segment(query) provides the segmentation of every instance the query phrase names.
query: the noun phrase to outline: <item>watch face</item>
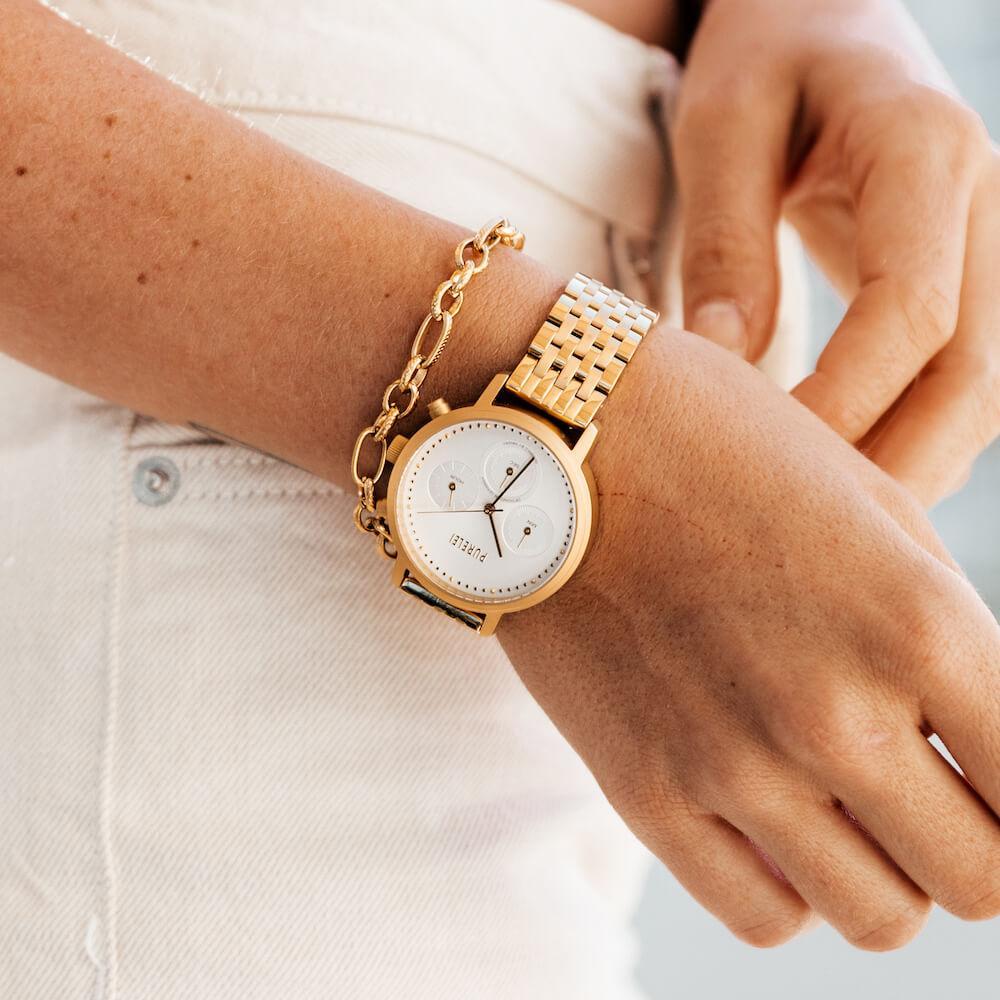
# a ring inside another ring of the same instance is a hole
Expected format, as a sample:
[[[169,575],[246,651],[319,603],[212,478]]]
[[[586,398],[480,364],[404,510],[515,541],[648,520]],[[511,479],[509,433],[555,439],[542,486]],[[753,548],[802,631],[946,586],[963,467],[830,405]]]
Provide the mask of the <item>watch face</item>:
[[[395,493],[395,529],[397,537],[422,575],[446,592],[472,602],[501,603],[526,598],[550,581],[566,560],[576,534],[579,517],[572,479],[554,452],[528,430],[502,420],[470,419],[452,423],[423,441],[402,465]]]

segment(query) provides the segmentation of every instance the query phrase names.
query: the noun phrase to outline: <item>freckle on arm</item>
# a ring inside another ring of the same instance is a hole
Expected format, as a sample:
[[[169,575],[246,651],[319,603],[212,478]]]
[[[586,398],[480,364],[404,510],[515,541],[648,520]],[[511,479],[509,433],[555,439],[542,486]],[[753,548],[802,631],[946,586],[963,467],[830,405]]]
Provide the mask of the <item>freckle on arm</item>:
[[[147,274],[144,272],[140,272],[137,277],[137,282],[140,284],[146,284],[148,280]]]

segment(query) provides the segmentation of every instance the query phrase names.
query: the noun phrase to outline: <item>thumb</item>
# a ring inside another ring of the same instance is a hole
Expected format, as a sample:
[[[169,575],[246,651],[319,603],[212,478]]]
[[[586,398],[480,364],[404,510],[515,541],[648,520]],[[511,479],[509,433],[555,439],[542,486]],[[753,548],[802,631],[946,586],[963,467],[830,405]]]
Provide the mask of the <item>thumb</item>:
[[[673,137],[683,235],[682,268],[685,327],[754,362],[763,354],[771,337],[779,294],[779,269],[777,255],[777,231],[787,167],[786,158],[794,108],[766,93],[747,94],[746,87],[730,98],[710,92],[686,104],[682,97]]]

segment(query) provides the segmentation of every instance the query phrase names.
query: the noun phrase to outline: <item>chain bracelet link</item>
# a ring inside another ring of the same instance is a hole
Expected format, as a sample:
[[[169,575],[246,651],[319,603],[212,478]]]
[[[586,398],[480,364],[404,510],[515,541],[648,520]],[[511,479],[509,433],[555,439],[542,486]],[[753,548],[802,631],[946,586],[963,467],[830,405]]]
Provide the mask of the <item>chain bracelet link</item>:
[[[389,434],[397,421],[412,412],[418,400],[420,389],[428,371],[441,356],[449,340],[454,319],[462,308],[465,290],[474,276],[487,268],[491,251],[501,244],[516,250],[523,249],[524,235],[503,217],[489,223],[457,245],[454,255],[455,268],[451,276],[437,287],[432,298],[430,310],[420,323],[410,349],[410,355],[399,377],[388,385],[383,393],[381,410],[372,423],[361,431],[354,446],[351,462],[352,477],[358,489],[358,501],[354,513],[354,520],[359,530],[376,535],[381,553],[392,559],[396,556],[387,520],[377,513],[375,488],[384,472],[387,460]],[[362,452],[369,440],[374,448],[372,471],[363,472]],[[424,342],[434,324],[438,327],[433,346],[425,353]]]

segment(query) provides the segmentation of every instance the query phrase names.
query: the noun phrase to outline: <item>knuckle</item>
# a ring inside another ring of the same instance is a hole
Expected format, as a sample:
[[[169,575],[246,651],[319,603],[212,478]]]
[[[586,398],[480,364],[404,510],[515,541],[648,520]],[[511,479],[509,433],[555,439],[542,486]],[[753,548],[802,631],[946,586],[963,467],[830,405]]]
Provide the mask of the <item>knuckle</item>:
[[[861,698],[849,693],[827,691],[822,694],[798,698],[794,704],[786,704],[771,721],[771,735],[781,750],[790,757],[824,773],[835,772],[866,772],[876,768],[875,762],[891,752],[899,737],[896,728],[874,717],[870,706]]]
[[[927,900],[908,907],[901,912],[883,913],[869,923],[861,926],[845,935],[851,944],[862,950],[882,952],[901,948],[915,938],[925,924],[931,909],[931,902]]]
[[[850,160],[864,172],[889,149],[893,151],[897,168],[905,172],[907,182],[925,187],[929,184],[964,184],[977,174],[988,160],[992,149],[988,131],[981,117],[958,98],[929,85],[908,84],[896,91],[854,106],[846,133],[845,148]]]
[[[785,943],[802,933],[810,924],[810,910],[804,905],[764,914],[759,913],[750,918],[730,925],[730,929],[737,938],[745,943],[757,948],[772,948]]]
[[[835,383],[825,382],[820,386],[825,390],[817,407],[816,403],[812,404],[824,421],[849,441],[854,442],[864,435],[878,415],[872,413],[872,407],[854,386],[842,385],[839,381]],[[821,359],[818,371],[811,378],[824,380],[829,377]],[[837,391],[830,391],[830,385],[835,385]]]
[[[963,920],[976,921],[991,919],[1000,915],[1000,871],[996,871],[990,878],[977,880],[973,888],[960,892],[956,896],[940,900],[941,905],[949,912]]]
[[[685,278],[689,280],[708,280],[717,275],[737,271],[760,276],[763,281],[768,273],[767,262],[773,257],[773,244],[752,225],[735,213],[727,212],[713,212],[699,217],[690,223],[686,232],[683,267]]]
[[[958,314],[958,303],[956,297],[948,294],[938,286],[931,284],[920,290],[912,282],[887,274],[881,280],[889,295],[895,302],[905,321],[902,326],[902,333],[908,338],[915,353],[925,358],[935,354],[950,341],[954,333]]]
[[[937,91],[933,91],[942,102],[942,114],[952,138],[963,152],[976,151],[986,154],[991,148],[991,144],[988,129],[981,115],[968,105],[948,95]]]
[[[644,824],[656,822],[662,814],[664,805],[657,783],[651,780],[644,774],[636,773],[618,777],[612,782],[604,782],[604,789],[606,796],[623,815],[627,815],[631,821]]]
[[[980,115],[958,98],[936,87],[926,84],[914,84],[885,99],[882,109],[886,123],[899,129],[913,142],[918,142],[924,151],[948,151],[949,147],[966,152],[971,149],[989,148],[988,131]],[[946,137],[949,142],[942,142],[942,136]]]
[[[711,85],[682,92],[673,125],[674,140],[680,153],[689,144],[698,147],[705,136],[705,129],[725,132],[732,122],[742,120],[737,116],[759,114],[760,96],[756,88],[748,85],[745,77],[734,73],[724,73],[712,80]]]
[[[602,783],[605,795],[634,831],[641,837],[659,839],[663,834],[666,825],[680,813],[689,816],[693,815],[693,807],[679,790],[662,778],[655,765],[627,768],[612,781]]]

